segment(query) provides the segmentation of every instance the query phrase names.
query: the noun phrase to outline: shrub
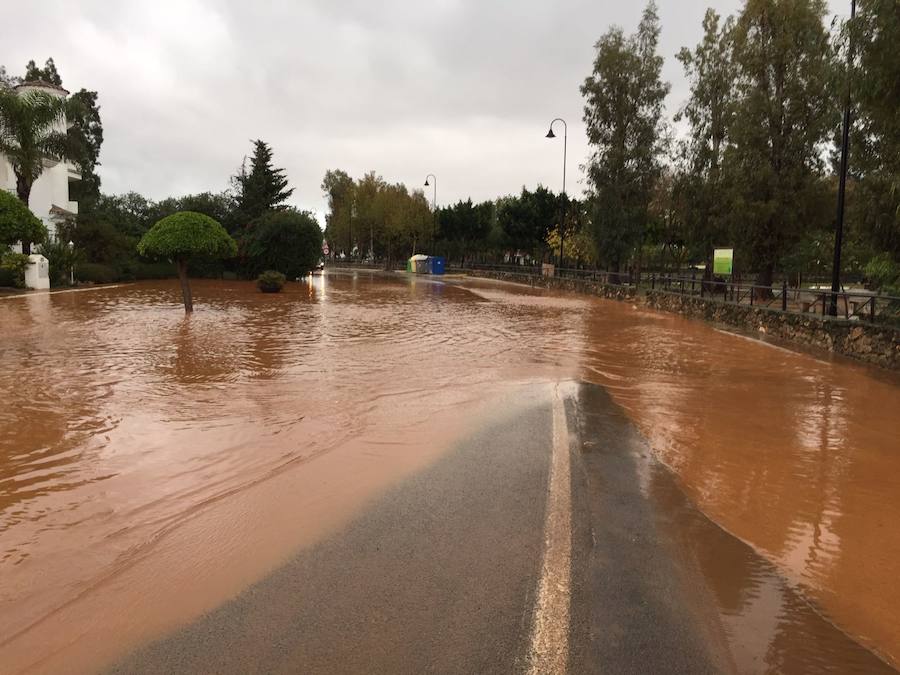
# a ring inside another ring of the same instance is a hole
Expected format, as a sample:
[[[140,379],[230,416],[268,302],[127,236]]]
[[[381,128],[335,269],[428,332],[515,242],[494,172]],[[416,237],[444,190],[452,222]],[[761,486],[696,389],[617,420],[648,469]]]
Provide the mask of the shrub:
[[[44,241],[47,235],[47,231],[40,219],[36,217],[18,197],[0,188],[0,246],[13,244],[19,241],[34,243],[39,243]]]
[[[63,240],[41,244],[39,253],[48,259],[51,286],[69,285],[71,269],[83,258],[80,250],[71,248]]]
[[[88,263],[84,262],[76,265],[75,273],[77,281],[97,283],[112,283],[119,280],[119,276],[114,268],[110,266],[98,263]]]
[[[16,277],[15,273],[10,270],[5,269],[0,266],[0,287],[15,287]]]
[[[271,293],[276,293],[281,291],[286,281],[286,276],[278,271],[268,270],[259,275],[257,282],[258,287],[262,292]]]
[[[12,285],[18,288],[23,288],[25,284],[24,274],[26,269],[30,263],[28,255],[19,253],[5,252],[0,259],[0,268],[7,272],[12,283]]]
[[[315,219],[311,214],[294,210],[270,211],[253,222],[241,242],[244,259],[244,274],[251,279],[265,270],[278,269],[292,279],[304,276],[314,269],[321,255],[323,235]]]
[[[878,292],[889,295],[893,295],[900,294],[900,265],[893,260],[889,254],[882,253],[872,258],[867,264],[865,268],[865,275],[871,287]]]

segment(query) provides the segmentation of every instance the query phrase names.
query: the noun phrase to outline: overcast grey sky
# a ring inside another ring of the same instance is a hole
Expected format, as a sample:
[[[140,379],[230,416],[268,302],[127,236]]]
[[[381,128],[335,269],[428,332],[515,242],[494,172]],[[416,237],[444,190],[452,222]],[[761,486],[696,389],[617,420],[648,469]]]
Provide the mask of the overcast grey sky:
[[[272,144],[277,165],[287,168],[296,205],[317,212],[321,223],[325,205],[319,186],[326,169],[341,168],[356,176],[373,169],[386,179],[418,188],[428,172],[438,175],[438,204],[463,198],[487,199],[541,183],[556,191],[561,188],[562,142],[544,139],[550,118],[561,116],[569,123],[568,192],[581,193],[580,165],[588,155],[579,86],[590,71],[596,41],[613,23],[633,32],[644,3],[595,0],[379,0],[257,0],[157,0],[153,2],[94,0],[0,0],[3,24],[0,60],[12,74],[21,74],[27,60],[54,57],[67,89],[89,88],[99,91],[105,135],[100,169],[104,192],[136,191],[153,198],[224,188],[255,137]],[[727,15],[741,6],[740,0],[659,0],[665,78],[673,84],[668,106],[673,112],[687,96],[686,85],[674,53],[699,41],[702,15],[708,5]],[[848,12],[842,0],[829,1],[833,12]]]

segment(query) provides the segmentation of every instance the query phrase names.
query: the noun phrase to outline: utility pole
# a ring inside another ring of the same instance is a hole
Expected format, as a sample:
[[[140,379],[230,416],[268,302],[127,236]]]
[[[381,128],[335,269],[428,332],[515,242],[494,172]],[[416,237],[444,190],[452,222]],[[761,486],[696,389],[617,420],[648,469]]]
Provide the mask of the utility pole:
[[[847,180],[850,139],[851,111],[851,84],[854,54],[852,36],[852,31],[849,36],[847,64],[847,86],[843,121],[839,184],[832,278],[832,290],[829,311],[830,316],[837,316],[837,303],[838,295],[841,289],[840,277],[841,263],[841,255],[845,209],[846,184]],[[851,0],[851,27],[856,14],[856,0]]]

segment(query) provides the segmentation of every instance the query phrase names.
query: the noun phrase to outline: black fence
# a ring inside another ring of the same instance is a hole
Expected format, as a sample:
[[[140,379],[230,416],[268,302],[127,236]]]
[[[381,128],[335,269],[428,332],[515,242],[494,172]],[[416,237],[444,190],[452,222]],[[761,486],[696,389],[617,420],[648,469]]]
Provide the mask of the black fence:
[[[554,268],[551,275],[557,278],[591,281],[609,285],[628,286],[686,296],[693,296],[721,302],[769,308],[792,313],[828,316],[833,302],[836,306],[838,316],[845,319],[900,327],[900,297],[879,294],[864,290],[843,290],[835,295],[830,288],[806,287],[792,287],[786,280],[780,285],[769,286],[741,282],[737,280],[703,280],[702,276],[647,273],[636,275],[631,272],[614,272],[591,269]],[[496,265],[476,264],[453,270],[461,272],[472,270],[500,272],[525,278],[544,275],[542,265]]]

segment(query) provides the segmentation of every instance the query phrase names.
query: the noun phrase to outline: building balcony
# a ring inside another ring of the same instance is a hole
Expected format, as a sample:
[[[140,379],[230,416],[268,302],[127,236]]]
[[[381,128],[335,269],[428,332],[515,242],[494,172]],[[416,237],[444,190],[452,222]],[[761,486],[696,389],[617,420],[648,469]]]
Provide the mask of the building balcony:
[[[67,174],[69,182],[80,181],[82,180],[82,175],[80,171],[77,166],[72,163],[67,161],[66,164]]]

